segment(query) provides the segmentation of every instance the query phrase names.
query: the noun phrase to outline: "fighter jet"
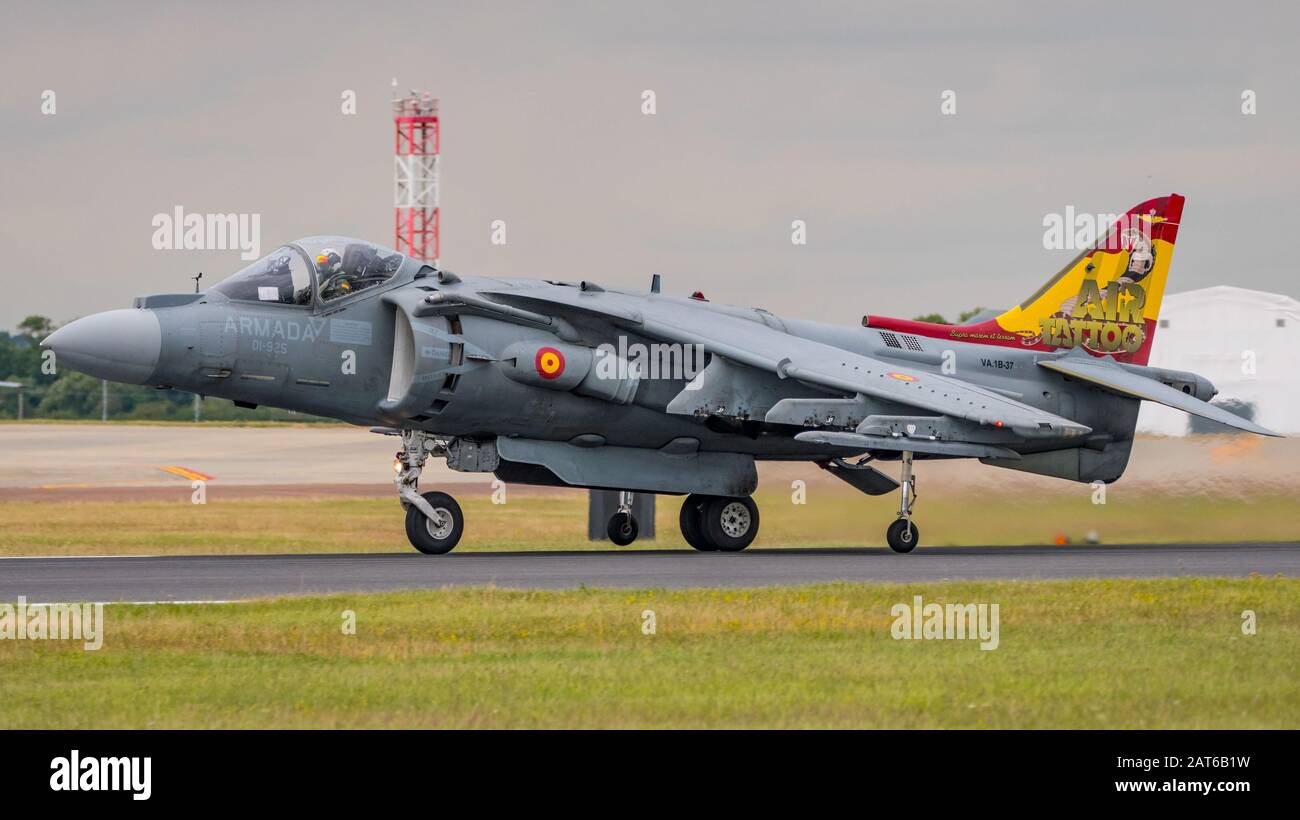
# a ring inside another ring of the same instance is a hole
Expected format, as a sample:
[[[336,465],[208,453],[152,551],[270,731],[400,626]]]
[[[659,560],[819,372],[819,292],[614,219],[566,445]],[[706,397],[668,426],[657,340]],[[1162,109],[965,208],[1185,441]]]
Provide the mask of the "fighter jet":
[[[954,326],[867,315],[859,327],[827,324],[662,292],[657,275],[646,292],[584,282],[460,276],[369,242],[328,235],[290,242],[203,293],[139,296],[131,308],[90,315],[60,328],[43,342],[59,362],[96,377],[229,399],[241,407],[274,406],[338,419],[400,438],[394,479],[411,545],[425,554],[447,554],[461,539],[465,517],[448,493],[418,488],[428,458],[444,458],[451,470],[490,473],[507,483],[620,490],[623,502],[608,524],[611,541],[630,544],[639,532],[629,504],[633,492],[685,496],[678,521],[686,542],[701,551],[739,551],[751,544],[759,529],[756,460],[812,462],[869,496],[899,491],[899,512],[885,533],[891,549],[904,554],[917,546],[915,461],[960,458],[1077,482],[1114,482],[1126,469],[1141,401],[1161,403],[1251,433],[1277,435],[1208,402],[1218,391],[1202,376],[1147,366],[1185,199],[1175,193],[1137,205],[1023,302],[987,320]]]

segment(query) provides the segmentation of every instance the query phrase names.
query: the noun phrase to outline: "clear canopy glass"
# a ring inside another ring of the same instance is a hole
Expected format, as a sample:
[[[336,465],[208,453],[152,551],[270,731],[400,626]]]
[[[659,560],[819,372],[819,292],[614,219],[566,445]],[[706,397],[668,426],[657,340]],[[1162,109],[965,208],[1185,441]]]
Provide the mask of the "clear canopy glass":
[[[297,305],[311,305],[314,286],[322,302],[332,301],[387,282],[398,270],[406,258],[400,253],[365,241],[335,236],[316,236],[302,239],[281,247],[231,276],[211,289],[231,299]]]
[[[312,262],[316,275],[321,301],[331,301],[386,282],[396,273],[405,259],[402,254],[366,241],[329,236],[303,238],[294,244],[302,248]]]
[[[285,304],[310,305],[312,297],[312,275],[304,254],[291,246],[283,246],[229,277],[211,289],[233,300],[256,301]]]

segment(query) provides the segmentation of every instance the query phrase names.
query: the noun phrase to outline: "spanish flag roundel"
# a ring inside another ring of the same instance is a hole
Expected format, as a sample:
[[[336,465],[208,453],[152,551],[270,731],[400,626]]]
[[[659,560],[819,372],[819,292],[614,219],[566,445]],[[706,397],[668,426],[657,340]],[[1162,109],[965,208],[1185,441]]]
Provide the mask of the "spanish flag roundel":
[[[565,367],[565,360],[563,354],[555,348],[547,346],[540,348],[537,352],[535,360],[535,366],[539,375],[546,379],[554,379],[562,375]]]

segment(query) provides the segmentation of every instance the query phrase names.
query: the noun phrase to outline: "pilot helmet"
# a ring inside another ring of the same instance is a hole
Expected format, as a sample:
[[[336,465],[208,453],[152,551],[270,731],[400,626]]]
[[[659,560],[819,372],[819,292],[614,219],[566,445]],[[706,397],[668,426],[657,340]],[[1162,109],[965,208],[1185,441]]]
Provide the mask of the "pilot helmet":
[[[341,257],[338,252],[329,248],[325,248],[316,256],[316,265],[319,272],[323,274],[333,274],[338,272],[341,268]]]

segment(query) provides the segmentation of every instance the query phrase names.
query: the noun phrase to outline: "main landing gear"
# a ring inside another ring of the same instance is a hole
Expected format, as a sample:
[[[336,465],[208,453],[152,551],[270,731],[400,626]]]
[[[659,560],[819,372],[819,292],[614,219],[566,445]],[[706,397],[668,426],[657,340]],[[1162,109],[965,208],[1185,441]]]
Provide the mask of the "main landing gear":
[[[679,523],[684,538],[694,548],[701,551],[714,551],[733,552],[743,550],[752,543],[759,530],[759,510],[750,496],[733,497],[692,494],[684,500],[679,516]]]
[[[917,498],[915,478],[913,474],[913,452],[904,451],[901,458],[902,472],[900,487],[900,508],[897,520],[887,528],[887,541],[892,550],[899,553],[909,553],[919,544],[919,531],[911,519],[912,508]]]
[[[445,554],[455,547],[463,534],[464,516],[454,497],[442,492],[418,493],[418,480],[423,467],[430,455],[445,455],[441,443],[421,431],[407,430],[402,432],[403,447],[396,455],[394,483],[406,513],[406,532],[411,545],[424,554]]]

